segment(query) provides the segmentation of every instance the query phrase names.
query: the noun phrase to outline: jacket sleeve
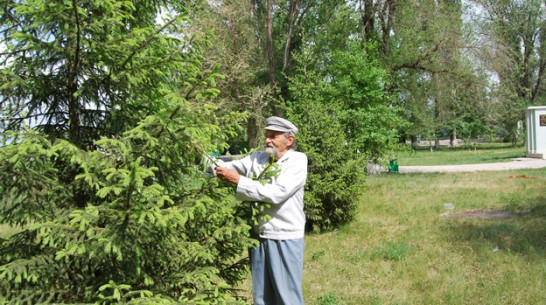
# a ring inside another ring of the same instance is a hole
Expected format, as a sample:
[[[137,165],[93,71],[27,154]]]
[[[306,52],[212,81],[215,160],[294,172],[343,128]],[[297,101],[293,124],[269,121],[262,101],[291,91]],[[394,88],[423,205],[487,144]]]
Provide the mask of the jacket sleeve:
[[[248,156],[242,159],[226,162],[218,162],[218,166],[222,167],[236,170],[240,175],[245,176],[249,167],[252,162],[250,159],[250,156]],[[214,169],[213,173],[216,177],[216,173]]]
[[[275,204],[280,204],[284,202],[304,186],[307,176],[307,157],[301,153],[291,155],[281,166],[281,171],[278,177],[273,179],[270,183],[263,184],[259,181],[253,180],[247,177],[241,177],[237,186],[236,198],[245,201],[257,201]]]

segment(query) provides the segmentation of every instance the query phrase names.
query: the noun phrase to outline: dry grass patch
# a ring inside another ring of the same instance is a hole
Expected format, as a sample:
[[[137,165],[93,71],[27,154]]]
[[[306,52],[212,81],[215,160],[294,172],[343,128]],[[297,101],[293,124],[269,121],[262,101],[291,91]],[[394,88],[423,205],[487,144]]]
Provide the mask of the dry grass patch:
[[[467,211],[454,213],[445,214],[441,216],[447,219],[464,218],[472,219],[493,220],[506,219],[523,216],[529,214],[530,212],[529,210],[519,211],[492,210],[491,210],[475,210],[471,211]]]

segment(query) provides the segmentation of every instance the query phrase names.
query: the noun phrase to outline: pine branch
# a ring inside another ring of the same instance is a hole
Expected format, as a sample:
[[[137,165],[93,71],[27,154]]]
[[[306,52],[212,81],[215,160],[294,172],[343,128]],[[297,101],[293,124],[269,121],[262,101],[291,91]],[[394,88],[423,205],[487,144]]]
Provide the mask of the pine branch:
[[[175,16],[164,25],[162,27],[158,29],[151,35],[140,45],[135,49],[133,51],[121,65],[121,68],[124,69],[125,67],[138,52],[139,51],[148,45],[156,36],[157,35],[169,26],[173,24],[179,17],[182,14],[178,14],[180,15]],[[109,74],[108,77],[110,76]]]
[[[186,94],[187,95],[183,98],[186,100],[188,100],[190,96],[190,92],[191,94],[198,86],[202,84],[207,80],[209,76],[213,74],[214,71],[206,77],[203,77],[201,80],[194,84]],[[181,105],[178,105],[169,117],[169,120],[173,120],[176,115],[177,115],[181,108]],[[162,125],[162,127],[158,133],[157,136],[159,138],[164,131],[164,127]]]

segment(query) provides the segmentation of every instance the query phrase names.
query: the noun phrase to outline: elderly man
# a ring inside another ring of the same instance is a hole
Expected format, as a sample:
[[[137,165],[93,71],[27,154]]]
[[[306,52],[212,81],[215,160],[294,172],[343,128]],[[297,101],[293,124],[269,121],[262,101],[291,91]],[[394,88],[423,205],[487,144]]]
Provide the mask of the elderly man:
[[[266,152],[256,152],[243,159],[225,163],[215,169],[217,177],[224,181],[237,185],[236,198],[245,201],[251,201],[256,205],[264,205],[262,213],[265,217],[260,217],[255,233],[259,241],[259,246],[250,251],[254,304],[258,305],[273,304],[297,305],[303,303],[302,282],[305,218],[303,207],[304,186],[307,175],[307,159],[306,155],[293,149],[298,129],[292,123],[285,119],[273,116],[266,120],[265,135]],[[255,180],[251,177],[264,177],[263,171],[274,167],[278,169],[277,175],[270,176],[267,182]],[[271,159],[279,166],[268,166]]]

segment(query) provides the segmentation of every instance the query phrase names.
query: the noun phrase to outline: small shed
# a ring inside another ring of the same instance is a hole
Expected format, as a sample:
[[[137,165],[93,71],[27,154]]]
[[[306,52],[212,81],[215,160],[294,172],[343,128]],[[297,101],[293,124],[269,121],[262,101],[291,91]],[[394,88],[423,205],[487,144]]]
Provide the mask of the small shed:
[[[527,139],[526,143],[527,149],[527,157],[534,158],[546,159],[546,106],[534,106],[532,107],[528,107],[526,111],[527,133]]]

